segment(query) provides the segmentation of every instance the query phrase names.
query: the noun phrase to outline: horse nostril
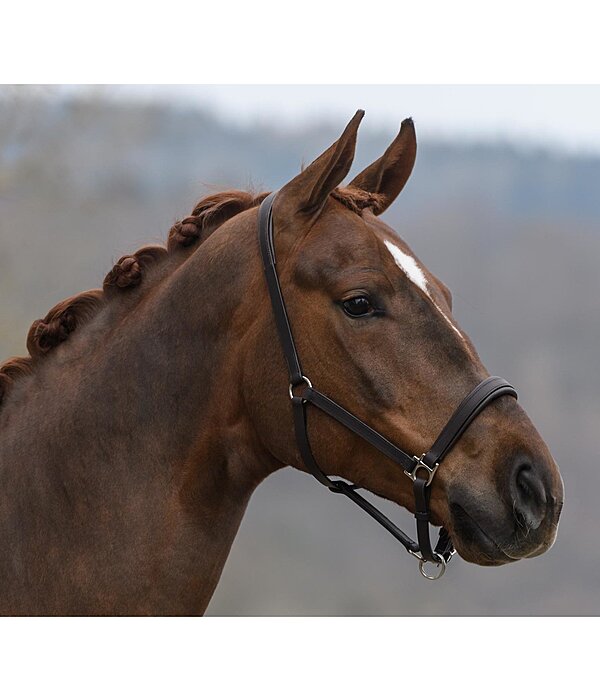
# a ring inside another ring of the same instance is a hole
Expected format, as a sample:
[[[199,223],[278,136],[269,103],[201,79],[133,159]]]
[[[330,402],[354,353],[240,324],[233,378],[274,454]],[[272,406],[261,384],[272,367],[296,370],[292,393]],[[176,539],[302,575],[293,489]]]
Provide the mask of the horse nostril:
[[[529,529],[536,529],[541,523],[546,513],[546,490],[541,479],[532,465],[520,462],[514,471],[511,486],[515,516],[519,525]]]

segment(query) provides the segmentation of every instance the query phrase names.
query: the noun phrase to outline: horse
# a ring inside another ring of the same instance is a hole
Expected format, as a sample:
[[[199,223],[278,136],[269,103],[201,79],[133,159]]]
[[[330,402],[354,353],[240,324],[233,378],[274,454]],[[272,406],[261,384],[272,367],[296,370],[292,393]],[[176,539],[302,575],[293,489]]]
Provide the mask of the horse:
[[[28,357],[9,359],[0,370],[0,614],[16,615],[202,615],[210,601],[252,493],[266,477],[289,464],[308,473],[295,439],[286,368],[266,287],[257,239],[259,206],[267,195],[232,190],[204,196],[189,216],[171,227],[166,246],[148,246],[117,261],[101,287],[62,301],[32,325],[27,338]],[[345,186],[341,185],[351,169],[362,111],[357,113],[332,145],[279,190],[272,209],[279,280],[303,365],[322,389],[391,440],[417,456],[430,443],[463,397],[488,375],[471,341],[453,316],[451,292],[380,217],[404,189],[417,155],[413,120],[406,119],[386,152]],[[501,396],[475,419],[453,447],[431,483],[429,501],[432,523],[446,528],[461,558],[487,567],[543,554],[555,541],[563,496],[561,474],[547,447],[514,396]],[[315,410],[307,417],[311,446],[321,469],[415,512],[411,481],[399,473],[398,465],[332,418]]]

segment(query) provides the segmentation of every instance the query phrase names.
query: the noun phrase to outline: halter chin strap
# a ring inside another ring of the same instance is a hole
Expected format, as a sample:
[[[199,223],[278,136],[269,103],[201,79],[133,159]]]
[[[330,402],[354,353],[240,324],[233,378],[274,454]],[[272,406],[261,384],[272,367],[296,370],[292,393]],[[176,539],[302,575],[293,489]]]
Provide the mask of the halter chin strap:
[[[403,545],[409,553],[418,558],[421,573],[428,579],[440,578],[455,551],[447,531],[442,527],[436,547],[432,547],[429,534],[429,486],[441,462],[476,416],[491,402],[503,395],[517,396],[515,389],[506,381],[498,377],[490,377],[484,380],[466,396],[448,421],[431,448],[419,457],[410,455],[330,398],[313,387],[312,382],[303,374],[277,273],[274,250],[272,209],[276,191],[263,200],[259,210],[259,242],[266,280],[278,334],[289,373],[289,394],[293,408],[294,428],[299,451],[305,466],[317,480],[334,492],[344,494],[377,521]],[[417,535],[416,543],[380,511],[357,492],[358,486],[327,476],[317,464],[310,445],[307,426],[307,405],[314,406],[365,440],[402,468],[404,474],[413,481]],[[434,562],[438,567],[436,572],[429,574],[423,566],[428,562]]]

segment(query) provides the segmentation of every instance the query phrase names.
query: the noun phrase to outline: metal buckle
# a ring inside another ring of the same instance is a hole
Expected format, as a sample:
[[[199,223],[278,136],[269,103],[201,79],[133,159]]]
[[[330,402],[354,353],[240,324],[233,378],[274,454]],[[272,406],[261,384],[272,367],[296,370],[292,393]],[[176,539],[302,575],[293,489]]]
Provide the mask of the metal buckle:
[[[420,552],[421,551],[414,551],[410,549],[407,549],[408,553],[417,559],[421,562],[424,562],[424,560]]]
[[[298,383],[294,384],[290,383],[289,386],[289,396],[292,401],[296,397],[293,393],[295,389],[303,385],[308,388],[312,388],[312,384],[308,377],[301,375],[301,379]]]
[[[421,556],[421,560],[419,563],[419,570],[423,577],[429,580],[437,580],[443,576],[445,572],[446,568],[446,561],[442,555],[437,552],[433,552],[434,556],[437,560],[437,562],[426,562]],[[425,569],[425,564],[430,563],[437,565],[437,575],[429,575]]]
[[[413,456],[413,458],[416,462],[416,463],[412,471],[404,470],[404,473],[408,476],[415,482],[417,478],[417,473],[419,469],[425,469],[428,473],[428,478],[425,486],[429,486],[436,471],[439,466],[439,463],[436,463],[433,467],[429,467],[423,460],[426,454],[427,453],[422,453],[421,457]]]

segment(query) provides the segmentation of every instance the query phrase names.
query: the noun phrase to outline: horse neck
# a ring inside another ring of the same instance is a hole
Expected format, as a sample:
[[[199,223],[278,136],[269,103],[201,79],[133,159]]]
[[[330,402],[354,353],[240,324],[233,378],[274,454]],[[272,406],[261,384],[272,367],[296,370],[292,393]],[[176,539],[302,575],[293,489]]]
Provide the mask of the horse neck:
[[[240,323],[240,299],[260,270],[255,240],[256,216],[250,213],[240,231],[233,221],[211,236],[190,258],[155,287],[146,290],[134,308],[123,314],[110,304],[101,317],[70,347],[58,348],[56,362],[48,362],[41,384],[47,387],[28,414],[29,425],[37,425],[37,442],[27,453],[37,479],[46,483],[45,489],[65,490],[67,500],[73,503],[85,497],[87,506],[81,517],[100,540],[115,541],[114,524],[120,521],[118,538],[123,544],[123,567],[131,567],[131,547],[135,545],[139,579],[150,576],[148,560],[152,559],[154,611],[198,612],[204,609],[215,587],[253,489],[277,464],[264,452],[246,414],[240,392],[245,323]],[[39,408],[53,399],[47,393],[60,386],[61,410],[51,415]],[[77,342],[89,349],[80,362],[73,358],[67,371],[58,352],[78,354]]]
[[[118,339],[118,359],[106,355],[106,372],[115,376],[117,386],[128,387],[120,395],[122,411],[151,444],[152,453],[161,452],[164,461],[197,465],[227,461],[229,477],[237,489],[254,488],[270,471],[245,411],[241,395],[245,333],[249,326],[241,316],[242,300],[256,279],[259,267],[254,218],[245,216],[241,230],[234,222],[213,234],[196,252],[126,317],[126,334]],[[232,468],[239,460],[242,451],[244,467]],[[210,470],[196,469],[200,476]],[[109,406],[110,415],[114,415],[114,406]],[[243,449],[248,441],[253,449]]]

